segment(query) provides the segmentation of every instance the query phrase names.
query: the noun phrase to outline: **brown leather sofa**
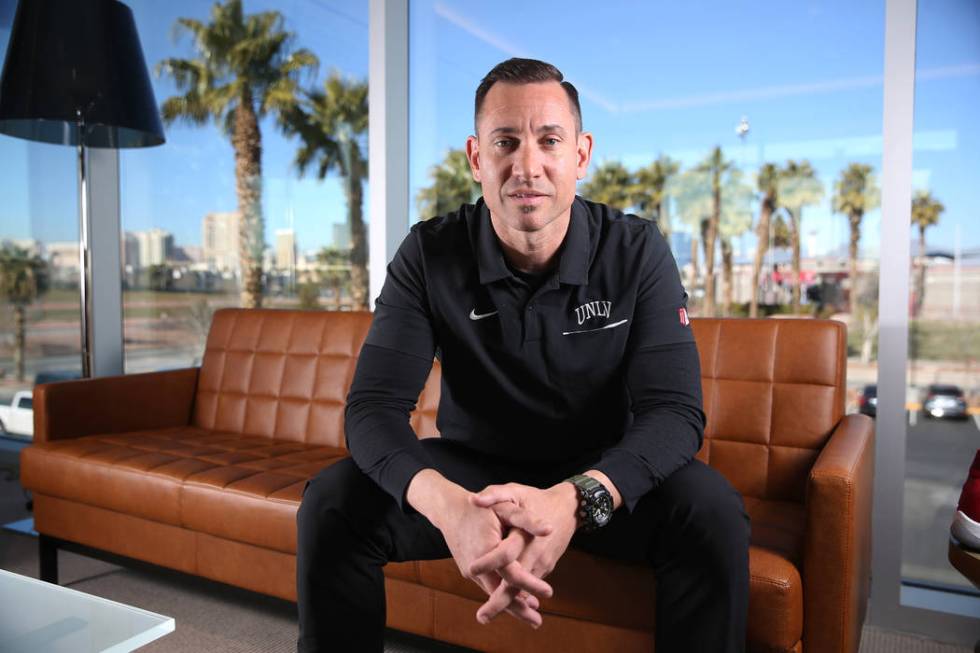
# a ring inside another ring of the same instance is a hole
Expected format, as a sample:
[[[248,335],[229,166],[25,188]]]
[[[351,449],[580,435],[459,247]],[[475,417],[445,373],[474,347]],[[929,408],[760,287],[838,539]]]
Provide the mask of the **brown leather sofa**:
[[[35,529],[41,534],[42,574],[57,580],[56,549],[78,544],[295,601],[296,513],[306,479],[344,456],[343,407],[359,348],[370,322],[370,314],[227,309],[215,314],[201,368],[56,383],[35,389],[35,443],[22,452],[22,481],[34,494]],[[701,358],[707,432],[699,457],[719,470],[742,492],[752,520],[749,650],[758,651],[857,652],[869,589],[873,440],[872,420],[862,415],[845,415],[845,327],[832,321],[696,319],[693,323]],[[543,602],[544,625],[536,632],[506,615],[483,627],[474,620],[482,592],[460,576],[452,560],[388,565],[388,622],[391,627],[486,651],[652,651],[655,580],[648,568],[601,559],[571,549],[552,574],[555,598]],[[421,436],[434,436],[440,372],[436,364],[411,422]]]

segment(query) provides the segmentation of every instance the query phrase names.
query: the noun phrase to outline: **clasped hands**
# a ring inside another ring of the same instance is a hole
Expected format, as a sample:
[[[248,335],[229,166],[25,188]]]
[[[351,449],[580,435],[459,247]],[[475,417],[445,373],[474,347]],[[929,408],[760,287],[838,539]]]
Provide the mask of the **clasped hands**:
[[[477,620],[484,625],[504,611],[536,628],[542,624],[539,598],[552,597],[553,589],[544,579],[552,570],[567,548],[576,527],[577,490],[571,483],[562,482],[545,490],[515,483],[489,486],[479,493],[465,495],[465,504],[456,504],[460,511],[453,527],[443,530],[443,534],[462,575],[476,582],[490,596],[476,613]]]

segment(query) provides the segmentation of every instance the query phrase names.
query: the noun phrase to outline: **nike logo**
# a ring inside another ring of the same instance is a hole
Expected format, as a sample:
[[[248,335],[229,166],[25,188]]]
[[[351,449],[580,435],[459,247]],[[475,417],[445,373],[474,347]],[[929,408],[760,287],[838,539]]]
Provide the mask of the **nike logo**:
[[[482,314],[477,314],[475,310],[476,309],[472,309],[470,315],[469,313],[469,318],[474,321],[480,320],[497,314],[499,311],[493,311],[488,313]]]
[[[628,319],[625,319],[618,322],[605,325],[605,326],[593,329],[582,330],[568,331],[562,332],[562,336],[584,333],[592,332],[602,330],[614,328],[622,325],[628,322]]]

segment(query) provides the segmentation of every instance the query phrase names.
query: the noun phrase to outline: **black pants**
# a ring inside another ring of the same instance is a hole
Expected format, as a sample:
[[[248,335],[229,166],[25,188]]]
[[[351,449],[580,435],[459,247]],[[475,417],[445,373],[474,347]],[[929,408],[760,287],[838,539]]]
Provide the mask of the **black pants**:
[[[661,486],[640,500],[632,513],[619,509],[607,526],[593,534],[576,533],[570,545],[594,554],[629,561],[647,561],[654,568],[656,583],[656,653],[723,653],[744,651],[748,597],[748,559],[749,521],[740,494],[716,471],[696,460],[671,475]],[[298,652],[348,651],[381,653],[386,616],[383,566],[389,561],[428,560],[452,557],[439,530],[414,509],[407,514],[348,458],[325,469],[307,483],[297,517],[297,596],[299,615]],[[548,472],[488,459],[452,442],[435,438],[421,440],[441,474],[471,491],[479,491],[488,485],[513,481],[544,488],[587,468],[590,460],[573,461],[564,466],[542,465]]]

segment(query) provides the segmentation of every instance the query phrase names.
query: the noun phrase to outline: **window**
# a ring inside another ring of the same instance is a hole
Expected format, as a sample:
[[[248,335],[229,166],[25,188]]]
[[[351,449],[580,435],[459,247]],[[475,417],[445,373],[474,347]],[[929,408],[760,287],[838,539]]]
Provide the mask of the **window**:
[[[970,2],[918,3],[912,181],[912,210],[907,389],[908,409],[902,562],[902,580],[908,584],[980,595],[971,584],[950,565],[947,559],[948,534],[961,488],[975,454],[980,428],[980,274],[980,191],[975,182],[980,169],[980,129],[975,121],[975,108],[980,100],[980,7]]]
[[[5,209],[0,215],[0,404],[10,405],[16,392],[29,389],[46,374],[74,378],[81,370],[78,217],[76,154],[74,148],[39,143],[0,135],[0,153],[4,174],[0,176],[0,193]],[[0,52],[6,52],[16,3],[2,3],[0,7]]]
[[[876,381],[877,288],[883,70],[883,3],[840,2],[741,4],[610,4],[592,7],[588,15],[524,2],[477,4],[459,1],[417,0],[410,5],[410,204],[413,220],[428,218],[479,197],[461,150],[473,127],[473,96],[480,79],[496,64],[515,55],[553,62],[579,90],[585,128],[596,136],[591,173],[579,186],[579,194],[655,220],[668,238],[689,295],[692,316],[744,316],[793,315],[837,318],[849,324],[848,411],[858,411],[865,388]],[[712,184],[720,187],[720,202],[714,203]]]
[[[232,0],[214,4],[187,1],[166,3],[146,1],[131,2],[166,129],[167,143],[161,147],[121,152],[121,174],[124,323],[126,371],[131,372],[199,364],[214,309],[236,306],[349,310],[364,305],[368,296],[364,223],[367,176],[367,3],[326,0],[243,2],[244,23],[257,14],[271,12],[276,20],[264,39],[280,31],[291,35],[282,49],[267,61],[253,61],[277,80],[272,88],[248,78],[248,71],[224,66],[221,52],[211,60],[218,87],[237,79],[251,85],[254,119],[246,113],[236,127],[232,104],[206,103],[192,93],[194,68],[206,62],[192,30],[179,27],[179,18],[193,18],[209,29],[218,24],[236,30]],[[199,108],[212,115],[199,123],[190,118]],[[265,115],[258,110],[260,96],[268,100]]]

